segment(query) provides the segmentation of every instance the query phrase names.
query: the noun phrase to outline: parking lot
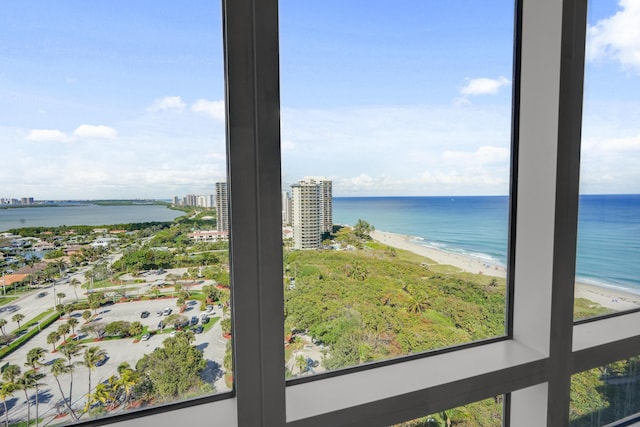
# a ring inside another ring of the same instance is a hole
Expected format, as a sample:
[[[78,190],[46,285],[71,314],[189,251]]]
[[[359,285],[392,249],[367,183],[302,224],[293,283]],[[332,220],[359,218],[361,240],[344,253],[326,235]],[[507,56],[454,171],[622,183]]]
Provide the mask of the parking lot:
[[[148,328],[151,333],[150,340],[136,342],[131,338],[90,342],[86,346],[98,346],[107,352],[108,358],[105,364],[96,368],[92,373],[92,387],[117,373],[117,367],[123,362],[127,362],[133,367],[142,356],[161,346],[164,339],[169,338],[171,329],[158,330],[158,323],[167,316],[161,313],[168,308],[174,313],[178,310],[175,298],[109,304],[100,308],[92,322],[100,322],[105,324],[118,320],[130,322],[138,321]],[[222,337],[219,320],[207,332],[195,335],[195,344],[203,353],[207,366],[203,375],[206,381],[213,382],[218,392],[227,390],[223,378],[222,365],[227,341]],[[52,345],[46,342],[47,334],[58,329],[59,325],[66,322],[69,316],[58,320],[31,339],[29,345],[21,347],[3,360],[24,368],[27,352],[32,348],[41,347],[49,351],[41,362],[49,366],[56,358],[65,357],[59,352],[52,352]],[[55,405],[62,399],[54,378],[45,365],[43,372],[48,374],[41,382],[46,385],[40,388],[40,415],[46,417],[56,413]],[[73,397],[74,407],[81,408],[86,400],[85,396],[88,390],[88,371],[87,367],[77,366],[74,373]],[[188,317],[197,316],[200,322],[201,312],[199,302],[192,301],[182,315]],[[26,405],[23,398],[16,403],[16,412],[11,412],[15,418],[21,410],[26,420]],[[62,388],[67,393],[69,389],[69,375],[59,377]],[[85,323],[81,316],[81,312],[70,313],[79,321],[76,331]],[[209,315],[212,319],[216,317],[222,317],[222,310],[216,307]],[[141,318],[142,311],[149,311],[149,317]],[[80,339],[96,337],[80,334]],[[73,361],[80,361],[83,356],[79,355]]]

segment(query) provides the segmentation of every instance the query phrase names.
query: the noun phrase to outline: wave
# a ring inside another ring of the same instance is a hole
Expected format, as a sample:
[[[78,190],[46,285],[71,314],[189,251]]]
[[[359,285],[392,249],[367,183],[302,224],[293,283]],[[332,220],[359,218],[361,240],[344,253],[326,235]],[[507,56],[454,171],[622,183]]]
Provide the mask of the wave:
[[[492,255],[475,251],[469,251],[462,248],[454,247],[439,242],[427,241],[423,238],[416,238],[412,237],[409,241],[415,244],[448,253],[475,259],[483,263],[493,266],[505,267],[505,263],[499,259]]]
[[[601,279],[594,278],[592,277],[576,276],[576,282],[583,283],[587,285],[591,285],[603,288],[607,288],[611,289],[640,295],[640,288],[631,284],[613,284],[609,282],[606,282]]]

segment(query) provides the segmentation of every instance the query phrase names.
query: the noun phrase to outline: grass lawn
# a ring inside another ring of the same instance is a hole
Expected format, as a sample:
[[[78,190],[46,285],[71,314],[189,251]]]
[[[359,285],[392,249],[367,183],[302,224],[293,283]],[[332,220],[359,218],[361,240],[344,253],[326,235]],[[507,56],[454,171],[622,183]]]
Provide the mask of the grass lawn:
[[[15,300],[19,298],[20,297],[14,296],[5,296],[0,298],[0,306],[8,304]]]

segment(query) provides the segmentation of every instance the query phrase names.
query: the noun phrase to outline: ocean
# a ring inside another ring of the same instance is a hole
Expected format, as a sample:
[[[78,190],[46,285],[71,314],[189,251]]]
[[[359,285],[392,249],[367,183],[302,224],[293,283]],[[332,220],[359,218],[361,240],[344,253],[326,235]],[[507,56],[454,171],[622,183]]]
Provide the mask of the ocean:
[[[49,207],[32,207],[0,209],[0,232],[25,227],[75,225],[106,225],[128,223],[160,221],[172,221],[177,217],[185,214],[181,211],[172,210],[160,205],[146,205],[148,204],[106,206],[91,204],[78,204],[69,206]]]
[[[380,230],[412,236],[415,243],[450,252],[472,256],[493,264],[505,266],[507,261],[508,196],[468,196],[464,197],[333,197],[333,223],[354,225],[361,218]],[[619,288],[640,294],[640,209],[640,195],[583,195],[580,199],[576,275],[578,281],[601,286]]]

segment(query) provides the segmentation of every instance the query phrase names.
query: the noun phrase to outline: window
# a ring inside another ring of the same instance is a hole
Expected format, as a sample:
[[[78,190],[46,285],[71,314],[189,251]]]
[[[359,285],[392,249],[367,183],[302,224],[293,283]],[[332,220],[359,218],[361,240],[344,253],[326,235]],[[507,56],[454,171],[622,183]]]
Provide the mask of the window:
[[[578,427],[601,426],[625,419],[634,415],[637,419],[640,412],[640,391],[638,383],[638,357],[614,362],[601,367],[578,373],[572,376],[571,387],[571,410],[570,414],[571,426]]]
[[[184,402],[98,421],[122,426],[180,424],[186,419],[197,425],[259,426],[391,425],[508,393],[507,417],[512,426],[568,425],[570,410],[569,388],[572,375],[640,354],[640,313],[629,313],[574,325],[573,312],[578,214],[579,159],[584,51],[587,30],[586,5],[583,0],[523,0],[516,3],[516,53],[513,61],[521,76],[514,99],[517,169],[512,182],[516,215],[512,278],[514,284],[512,329],[508,339],[421,358],[407,358],[396,363],[351,371],[303,382],[285,383],[283,338],[284,309],[282,241],[281,166],[279,143],[278,4],[272,0],[236,0],[223,2],[229,170],[231,245],[230,254],[233,301],[234,393],[223,398]],[[624,1],[611,8],[608,17],[632,4]],[[9,25],[2,20],[3,31]]]
[[[494,426],[498,427],[503,425],[502,407],[504,396],[496,396],[496,397],[478,402],[455,408],[444,410],[436,414],[432,414],[427,416],[393,425],[392,427],[438,427],[451,425],[468,426]]]
[[[283,236],[291,235],[284,249],[286,361],[287,377],[301,377],[507,336],[507,272],[510,194],[514,2],[510,1],[483,3],[464,1],[438,3],[417,1],[390,8],[388,2],[279,2],[279,20],[282,120]]]
[[[581,188],[576,267],[576,319],[640,308],[640,288],[638,264],[633,261],[640,246],[640,227],[637,219],[640,212],[640,204],[637,169],[635,165],[638,158],[638,97],[640,93],[640,64],[628,54],[634,48],[624,42],[627,20],[636,17],[633,5],[612,1],[593,1],[589,8],[583,125],[581,151]]]
[[[72,1],[5,4],[0,23],[0,81],[0,143],[4,167],[0,173],[0,253],[2,346],[0,350],[3,414],[7,422],[70,425],[192,399],[209,400],[231,395],[233,384],[231,353],[229,266],[221,10],[207,2],[195,1],[185,8],[172,2],[139,2],[135,4],[117,1],[95,1],[87,8]]]

